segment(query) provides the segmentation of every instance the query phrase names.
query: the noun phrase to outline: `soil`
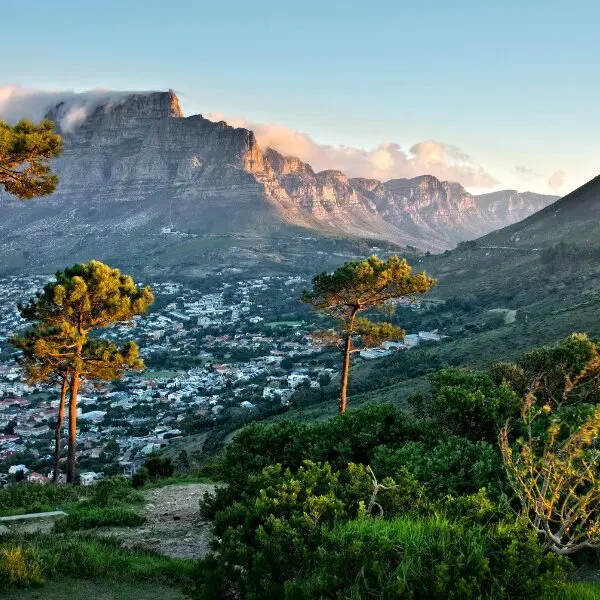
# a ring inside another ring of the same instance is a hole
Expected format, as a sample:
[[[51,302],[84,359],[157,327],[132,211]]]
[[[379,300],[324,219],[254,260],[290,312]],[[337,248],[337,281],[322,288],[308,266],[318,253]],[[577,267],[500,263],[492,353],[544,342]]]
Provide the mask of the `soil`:
[[[137,547],[153,551],[166,556],[177,558],[201,558],[210,550],[211,531],[209,523],[200,517],[199,502],[205,492],[212,492],[216,486],[212,484],[198,484],[171,485],[144,491],[145,501],[143,512],[147,522],[136,528],[103,528],[93,531],[97,535],[111,536],[120,539],[125,547]]]

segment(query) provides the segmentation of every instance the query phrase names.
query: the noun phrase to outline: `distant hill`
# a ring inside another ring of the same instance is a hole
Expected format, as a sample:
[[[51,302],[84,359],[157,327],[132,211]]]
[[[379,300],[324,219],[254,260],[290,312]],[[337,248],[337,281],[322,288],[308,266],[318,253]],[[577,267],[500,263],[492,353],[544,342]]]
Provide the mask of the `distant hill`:
[[[22,268],[43,270],[94,257],[152,272],[178,272],[194,276],[207,267],[268,264],[294,267],[318,264],[299,260],[298,256],[334,255],[337,248],[340,258],[371,251],[361,240],[382,240],[396,247],[410,246],[438,252],[513,222],[554,201],[556,197],[510,191],[473,197],[458,183],[441,181],[431,176],[385,181],[349,178],[339,171],[317,172],[297,158],[283,156],[272,149],[260,149],[252,131],[206,120],[200,114],[184,118],[174,92],[150,92],[125,95],[98,105],[73,126],[69,104],[58,104],[47,115],[58,123],[71,124],[63,130],[65,153],[53,163],[61,181],[55,195],[24,203],[0,193],[0,272],[19,272]],[[342,253],[338,249],[340,239],[348,240]]]
[[[600,175],[559,200],[521,221],[482,238],[481,244],[507,245],[517,247],[544,247],[561,242],[569,243],[584,246],[600,246]]]
[[[585,332],[593,337],[600,335],[600,182],[599,176],[562,199],[520,222],[438,255],[415,257],[414,264],[437,278],[439,283],[430,296],[439,301],[423,312],[397,311],[396,322],[411,332],[439,328],[449,336],[444,342],[364,363],[351,374],[349,407],[367,402],[389,400],[405,405],[408,395],[426,388],[426,374],[448,365],[470,368],[485,368],[495,361],[510,360],[535,347],[556,342],[574,332]],[[331,387],[330,396],[325,402],[316,404],[314,398],[293,411],[303,418],[311,418],[335,411],[335,386]],[[497,315],[503,310],[516,311],[515,322],[499,322]]]

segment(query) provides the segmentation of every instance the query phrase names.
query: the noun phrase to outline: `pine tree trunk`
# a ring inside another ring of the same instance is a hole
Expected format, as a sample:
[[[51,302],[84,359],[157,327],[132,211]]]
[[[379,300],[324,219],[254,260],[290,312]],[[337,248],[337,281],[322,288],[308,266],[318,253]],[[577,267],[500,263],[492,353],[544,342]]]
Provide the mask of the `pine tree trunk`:
[[[61,393],[56,427],[55,436],[55,449],[54,456],[53,479],[53,483],[57,482],[58,478],[60,455],[60,449],[61,435],[64,418],[64,411],[68,386],[68,377],[65,373],[61,388]]]
[[[74,483],[75,477],[76,439],[77,399],[79,384],[79,372],[74,372],[71,380],[69,410],[69,438],[68,453],[67,476],[67,483]]]
[[[346,411],[347,403],[347,396],[348,380],[350,359],[351,339],[349,332],[346,336],[344,348],[344,354],[342,366],[341,380],[341,384],[338,407],[338,413],[343,415]]]

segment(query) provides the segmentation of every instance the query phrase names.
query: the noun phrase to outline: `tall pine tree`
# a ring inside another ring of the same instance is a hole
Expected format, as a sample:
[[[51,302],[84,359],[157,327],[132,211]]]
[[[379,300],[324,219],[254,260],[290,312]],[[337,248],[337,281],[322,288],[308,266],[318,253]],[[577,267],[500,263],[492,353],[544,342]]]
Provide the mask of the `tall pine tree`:
[[[116,373],[130,366],[139,367],[136,344],[128,343],[121,349],[111,344],[90,337],[91,332],[120,323],[130,323],[134,316],[143,314],[154,300],[150,287],[138,288],[132,278],[98,261],[93,260],[86,264],[77,264],[56,273],[56,281],[48,283],[27,305],[19,307],[24,318],[59,335],[60,341],[40,341],[37,353],[40,358],[65,359],[68,365],[69,409],[69,442],[67,472],[67,482],[73,482],[75,478],[77,400],[81,379],[112,379]]]
[[[393,256],[385,261],[373,256],[365,260],[346,263],[331,274],[323,273],[314,277],[312,290],[303,292],[302,301],[310,305],[316,310],[336,319],[338,323],[338,329],[332,340],[341,344],[343,352],[338,410],[340,414],[345,413],[347,406],[348,377],[353,338],[359,338],[363,347],[377,345],[386,340],[401,339],[405,331],[386,322],[374,322],[358,315],[365,310],[381,308],[391,300],[427,293],[436,282],[423,272],[412,275],[411,267],[406,260]]]

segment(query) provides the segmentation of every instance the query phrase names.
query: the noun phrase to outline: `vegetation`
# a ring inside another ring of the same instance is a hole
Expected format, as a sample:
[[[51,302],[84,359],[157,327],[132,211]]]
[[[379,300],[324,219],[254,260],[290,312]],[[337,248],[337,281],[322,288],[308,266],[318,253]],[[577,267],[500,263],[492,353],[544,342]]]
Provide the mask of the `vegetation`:
[[[548,548],[559,554],[569,555],[583,549],[600,547],[600,492],[597,473],[600,451],[595,447],[600,433],[600,406],[587,406],[588,410],[578,410],[580,414],[590,413],[583,423],[574,429],[571,422],[561,422],[560,418],[551,419],[548,428],[540,430],[537,421],[553,412],[549,401],[540,406],[538,398],[544,392],[544,383],[541,377],[535,387],[525,395],[521,416],[525,435],[518,440],[517,449],[513,449],[509,442],[509,424],[501,429],[501,442],[502,452],[511,485],[521,504],[522,512],[533,529],[543,537]],[[571,402],[581,382],[591,377],[598,379],[600,361],[596,351],[595,356],[583,368],[579,375],[573,379],[566,377],[564,389],[559,396],[552,395],[554,405],[560,407]]]
[[[0,119],[0,186],[6,191],[23,200],[45,195],[52,193],[57,185],[57,176],[50,171],[49,160],[61,154],[63,146],[61,137],[53,132],[54,123],[46,119],[37,125],[27,120],[22,120],[12,127]]]
[[[162,479],[169,478],[174,474],[175,470],[172,460],[168,457],[163,457],[156,453],[150,453],[147,457],[143,467],[134,474],[132,478],[132,485],[136,488],[140,488],[150,482],[156,482]]]
[[[34,382],[40,381],[61,382],[61,398],[57,423],[55,450],[55,478],[57,472],[63,416],[67,386],[69,387],[69,434],[67,482],[75,481],[77,400],[81,379],[112,380],[121,377],[126,369],[142,369],[143,363],[138,357],[138,346],[132,341],[121,347],[89,336],[99,329],[130,321],[133,317],[144,313],[154,299],[149,287],[141,289],[136,286],[132,278],[98,261],[91,261],[87,264],[77,264],[56,274],[56,280],[50,283],[24,306],[20,306],[21,315],[33,324],[32,328],[22,336],[14,337],[13,344],[23,352],[22,362],[25,377]]]
[[[380,308],[392,300],[427,293],[436,281],[422,272],[412,276],[412,269],[406,260],[393,256],[385,261],[373,256],[366,260],[347,263],[331,274],[323,273],[313,278],[313,287],[311,291],[305,291],[302,297],[303,302],[310,305],[316,310],[338,320],[338,331],[322,337],[327,340],[341,345],[343,349],[343,357],[338,408],[339,413],[345,413],[347,405],[348,376],[353,337],[359,337],[363,346],[378,345],[383,341],[402,338],[405,334],[403,330],[386,322],[375,322],[357,315],[366,310]]]
[[[214,522],[214,553],[201,561],[197,598],[368,598],[570,598],[579,588],[594,597],[594,589],[587,586],[571,587],[567,578],[574,567],[597,557],[580,553],[567,560],[533,528],[526,514],[518,518],[514,515],[522,503],[510,468],[505,468],[506,452],[514,453],[528,439],[505,429],[508,419],[515,432],[535,434],[545,440],[540,447],[557,451],[547,426],[558,421],[562,424],[555,437],[561,449],[583,439],[589,445],[556,476],[578,478],[557,495],[563,502],[588,501],[595,497],[586,491],[599,466],[589,442],[598,438],[590,429],[590,414],[596,415],[597,392],[595,363],[598,347],[585,336],[575,335],[554,346],[525,353],[517,363],[495,363],[487,373],[446,368],[430,376],[430,391],[411,398],[412,416],[390,404],[371,405],[325,421],[308,423],[283,419],[270,425],[253,424],[240,431],[216,461],[216,475],[227,484],[204,498],[200,510]],[[546,409],[539,413],[544,423],[530,425],[522,409],[530,388],[538,382],[537,396],[546,404],[553,393],[552,418]],[[580,511],[577,534],[594,534],[594,527],[582,521]],[[568,397],[555,393],[566,382],[572,385]],[[590,501],[585,515],[598,513]],[[538,465],[549,464],[543,455]]]
[[[74,534],[57,534],[55,535],[15,535],[3,536],[0,541],[0,582],[20,586],[51,580],[60,580],[76,575],[78,579],[85,579],[105,581],[144,582],[164,583],[168,581],[175,585],[190,585],[193,563],[183,560],[167,558],[144,551],[123,549],[117,541]]]
[[[84,529],[88,530],[100,527],[112,526],[125,527],[133,527],[141,525],[145,522],[145,518],[136,512],[128,508],[120,507],[108,507],[104,508],[94,508],[72,513],[57,521],[55,525],[55,531],[62,532],[80,530]]]

